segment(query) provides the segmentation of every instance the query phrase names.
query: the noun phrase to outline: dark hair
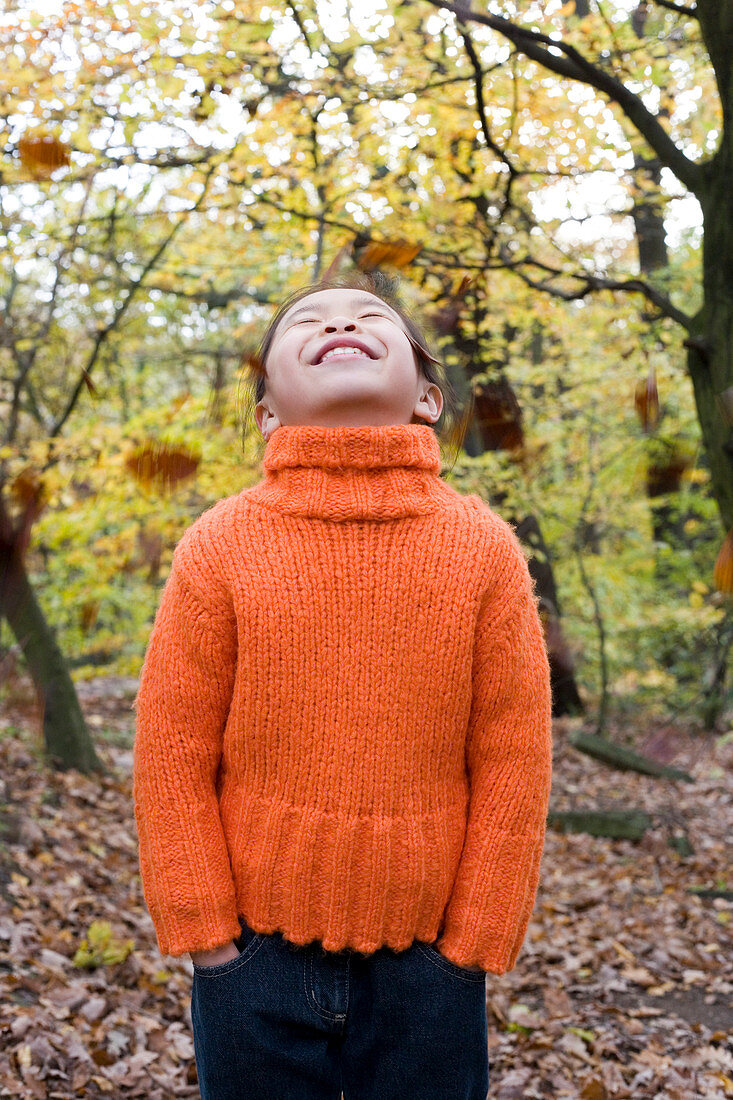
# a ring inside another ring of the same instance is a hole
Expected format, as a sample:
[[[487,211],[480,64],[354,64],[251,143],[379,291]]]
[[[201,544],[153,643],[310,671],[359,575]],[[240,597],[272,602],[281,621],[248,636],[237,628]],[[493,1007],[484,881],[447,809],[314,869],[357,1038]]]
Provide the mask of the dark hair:
[[[418,368],[426,380],[439,386],[444,400],[443,409],[437,422],[431,425],[440,442],[454,449],[452,466],[462,445],[473,410],[473,394],[463,409],[454,386],[441,363],[431,351],[420,328],[399,296],[397,279],[386,276],[380,272],[368,273],[358,272],[336,279],[324,279],[304,286],[289,295],[280,305],[270,320],[255,353],[248,358],[242,384],[244,392],[240,399],[243,445],[253,430],[259,435],[254,418],[254,409],[266,393],[266,361],[278,324],[285,313],[298,301],[317,292],[332,289],[356,289],[371,293],[385,302],[400,316],[413,349]]]

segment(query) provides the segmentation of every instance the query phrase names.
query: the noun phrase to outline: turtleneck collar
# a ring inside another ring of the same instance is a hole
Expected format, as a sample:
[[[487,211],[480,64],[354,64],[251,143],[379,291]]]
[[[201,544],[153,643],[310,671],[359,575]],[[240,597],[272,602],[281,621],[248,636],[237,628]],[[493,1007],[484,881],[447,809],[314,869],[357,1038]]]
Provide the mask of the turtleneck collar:
[[[349,426],[327,427],[306,425],[281,426],[268,438],[263,457],[264,480],[246,493],[249,498],[288,514],[335,520],[366,519],[386,519],[432,512],[445,502],[445,484],[440,480],[441,458],[437,436],[428,424],[396,424],[380,426]]]

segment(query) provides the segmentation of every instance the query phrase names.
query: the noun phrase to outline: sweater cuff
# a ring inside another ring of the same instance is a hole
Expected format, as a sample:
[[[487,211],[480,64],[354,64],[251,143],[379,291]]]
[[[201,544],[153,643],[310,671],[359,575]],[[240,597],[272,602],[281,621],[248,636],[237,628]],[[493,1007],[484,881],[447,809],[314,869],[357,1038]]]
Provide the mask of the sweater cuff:
[[[237,914],[220,914],[209,913],[206,918],[200,918],[200,923],[189,920],[178,925],[163,917],[156,920],[156,932],[160,954],[176,957],[189,953],[213,950],[229,943],[241,935],[241,926]]]
[[[440,953],[460,967],[477,967],[500,976],[512,968],[519,950],[508,954],[506,942],[502,940],[490,940],[486,937],[478,937],[457,926],[446,931],[437,940],[435,946]]]
[[[446,912],[443,930],[435,945],[438,950],[459,966],[478,966],[497,975],[503,974],[513,968],[524,940],[536,897],[544,837],[544,828],[540,835],[504,836],[496,861],[489,868],[469,876],[460,870]]]

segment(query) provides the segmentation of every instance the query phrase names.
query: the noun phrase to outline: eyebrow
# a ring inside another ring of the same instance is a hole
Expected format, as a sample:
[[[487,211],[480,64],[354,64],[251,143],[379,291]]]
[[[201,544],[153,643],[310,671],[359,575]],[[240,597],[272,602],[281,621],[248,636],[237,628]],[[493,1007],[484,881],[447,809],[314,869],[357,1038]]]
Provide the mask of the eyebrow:
[[[351,306],[363,306],[367,305],[376,307],[381,307],[398,317],[398,316],[386,302],[368,297],[361,296],[361,297],[351,299]],[[301,314],[318,310],[318,306],[308,305],[295,310],[291,313],[286,313],[282,320],[291,320]]]

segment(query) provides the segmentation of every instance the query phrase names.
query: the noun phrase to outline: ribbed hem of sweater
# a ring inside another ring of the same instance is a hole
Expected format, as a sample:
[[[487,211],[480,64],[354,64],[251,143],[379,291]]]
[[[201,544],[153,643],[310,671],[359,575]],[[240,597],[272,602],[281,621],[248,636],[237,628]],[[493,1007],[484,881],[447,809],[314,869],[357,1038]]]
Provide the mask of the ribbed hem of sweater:
[[[465,799],[430,812],[389,816],[355,815],[351,817],[256,794],[241,796],[221,809],[237,894],[218,913],[196,914],[196,900],[182,894],[166,914],[153,907],[162,953],[176,955],[192,950],[197,926],[205,925],[209,945],[227,942],[237,925],[237,913],[256,931],[282,934],[291,942],[302,946],[316,938],[329,952],[349,949],[368,954],[385,945],[398,951],[407,949],[414,939],[433,942],[438,935],[463,846],[467,807]],[[393,880],[389,891],[380,885],[391,876]]]

